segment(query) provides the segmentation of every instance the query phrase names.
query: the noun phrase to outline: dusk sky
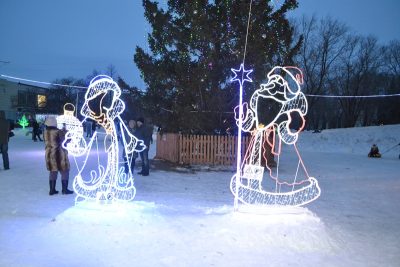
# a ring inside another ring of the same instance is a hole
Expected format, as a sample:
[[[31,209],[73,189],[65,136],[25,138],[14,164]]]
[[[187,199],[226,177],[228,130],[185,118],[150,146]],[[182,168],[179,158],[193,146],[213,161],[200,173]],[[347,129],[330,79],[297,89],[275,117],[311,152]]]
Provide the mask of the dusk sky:
[[[142,0],[120,0],[116,1],[96,0],[70,0],[66,1],[58,0],[0,0],[0,74],[48,82],[67,77],[84,78],[95,69],[103,73],[109,64],[114,64],[117,72],[128,84],[143,88],[144,84],[133,61],[134,49],[138,45],[146,48],[146,33],[149,29],[143,15]],[[363,35],[375,35],[383,45],[394,39],[400,40],[399,14],[400,10],[400,0],[300,0],[298,9],[289,14],[298,18],[302,15],[322,17],[329,15],[348,25],[354,31]],[[273,0],[278,4],[284,0]],[[167,0],[161,0],[164,6]]]

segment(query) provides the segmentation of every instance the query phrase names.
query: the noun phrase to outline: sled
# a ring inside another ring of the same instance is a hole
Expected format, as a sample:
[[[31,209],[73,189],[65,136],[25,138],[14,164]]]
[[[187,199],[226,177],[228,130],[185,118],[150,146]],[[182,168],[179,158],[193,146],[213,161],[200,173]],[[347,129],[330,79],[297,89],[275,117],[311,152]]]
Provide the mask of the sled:
[[[368,157],[373,158],[381,158],[381,154],[377,153],[379,154],[369,154]]]
[[[260,184],[259,180],[248,179],[247,185],[243,183],[243,179],[238,179],[239,183],[236,189],[236,175],[234,175],[231,180],[230,188],[232,193],[237,197],[240,202],[247,205],[266,205],[291,206],[295,207],[304,205],[309,203],[313,201],[319,197],[321,192],[320,188],[317,181],[314,177],[309,177],[308,181],[309,183],[308,185],[299,189],[288,192],[270,192],[263,190]]]

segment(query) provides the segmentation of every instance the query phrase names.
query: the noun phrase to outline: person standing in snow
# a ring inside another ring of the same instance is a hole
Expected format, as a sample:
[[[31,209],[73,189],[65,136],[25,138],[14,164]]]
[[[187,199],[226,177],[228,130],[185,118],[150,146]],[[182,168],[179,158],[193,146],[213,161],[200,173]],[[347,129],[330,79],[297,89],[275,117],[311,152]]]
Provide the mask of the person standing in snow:
[[[134,134],[138,139],[143,140],[144,144],[146,145],[146,149],[139,153],[142,163],[142,170],[137,174],[140,174],[144,176],[148,176],[149,174],[149,163],[148,154],[150,145],[153,141],[152,136],[152,130],[144,123],[144,119],[142,118],[138,118],[136,122],[137,126],[137,128],[134,133]]]
[[[32,140],[35,142],[37,142],[37,138],[41,141],[43,141],[40,136],[40,128],[39,124],[35,118],[33,118],[31,122],[32,126]]]
[[[130,164],[130,171],[133,173],[135,165],[135,162],[138,156],[138,153],[135,151],[133,151],[132,157],[127,157],[123,152],[123,157],[125,161],[124,167],[125,173],[127,173],[129,172],[129,168],[128,164]],[[130,120],[128,124],[128,129],[131,134],[135,135],[135,131],[137,127],[136,121],[134,120]],[[132,159],[131,160],[131,162],[129,162],[128,158]]]
[[[45,125],[43,121],[42,122],[38,124],[40,125],[39,128],[39,135],[41,135],[44,140],[44,135]]]
[[[89,119],[87,119],[85,123],[86,134],[86,138],[87,137],[91,138],[93,134],[92,131],[92,126],[93,122]]]
[[[66,130],[59,130],[57,127],[57,121],[55,117],[48,117],[45,122],[46,128],[44,135],[45,143],[45,157],[47,170],[49,171],[49,184],[50,188],[49,195],[59,194],[55,189],[58,172],[62,173],[61,174],[62,190],[62,194],[72,194],[73,192],[68,189],[69,173],[70,165],[68,157],[68,151],[62,147],[62,143],[65,138]]]
[[[2,110],[0,110],[0,151],[2,155],[3,161],[3,165],[5,170],[8,170],[9,168],[8,146],[10,128],[10,124],[8,120],[6,120],[5,116],[5,112]]]

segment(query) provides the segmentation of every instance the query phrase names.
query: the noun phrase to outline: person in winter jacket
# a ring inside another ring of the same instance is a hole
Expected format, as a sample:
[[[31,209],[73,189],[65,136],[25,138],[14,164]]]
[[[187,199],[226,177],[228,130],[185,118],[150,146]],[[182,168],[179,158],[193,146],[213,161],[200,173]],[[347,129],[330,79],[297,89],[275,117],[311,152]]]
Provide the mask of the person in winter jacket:
[[[32,140],[36,143],[38,138],[40,141],[43,141],[40,136],[40,126],[36,119],[34,117],[31,122],[32,128]]]
[[[93,122],[89,119],[87,119],[85,123],[86,134],[86,138],[87,137],[91,138],[93,134],[92,130],[92,126]]]
[[[380,154],[378,146],[375,144],[373,144],[368,155],[368,157],[372,157],[379,158],[381,157],[381,154]]]
[[[3,162],[4,169],[7,170],[9,169],[9,165],[8,148],[9,134],[10,128],[10,124],[8,120],[6,120],[5,116],[5,112],[2,110],[0,110],[0,153],[2,154]]]
[[[138,156],[138,153],[135,151],[133,151],[131,157],[128,157],[123,153],[123,157],[125,161],[124,166],[125,173],[129,173],[129,169],[128,165],[130,165],[130,171],[133,173],[135,165],[135,162]],[[130,133],[134,135],[137,127],[136,121],[134,120],[130,120],[128,124],[128,129]],[[129,163],[129,158],[130,158],[130,162]]]
[[[68,157],[68,151],[62,147],[62,143],[65,138],[66,130],[59,130],[57,127],[57,122],[55,117],[48,117],[45,122],[46,127],[44,135],[45,143],[45,157],[47,170],[49,171],[49,184],[50,188],[49,195],[59,194],[55,189],[58,172],[62,173],[61,174],[62,190],[62,194],[72,194],[73,192],[68,189],[69,173],[70,165]]]
[[[148,154],[150,145],[153,141],[152,136],[152,129],[151,129],[144,123],[144,119],[142,118],[138,118],[136,122],[137,126],[137,128],[134,132],[134,134],[138,139],[143,140],[144,144],[146,145],[146,149],[139,153],[142,163],[142,170],[137,174],[140,174],[144,176],[148,176],[149,174],[149,163]]]

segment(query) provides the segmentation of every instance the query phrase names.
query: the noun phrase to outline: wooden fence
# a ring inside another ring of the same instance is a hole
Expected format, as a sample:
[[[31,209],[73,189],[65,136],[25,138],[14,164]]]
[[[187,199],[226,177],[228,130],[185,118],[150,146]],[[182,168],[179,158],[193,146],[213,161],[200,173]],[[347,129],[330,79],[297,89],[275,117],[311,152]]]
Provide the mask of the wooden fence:
[[[172,162],[182,164],[198,164],[221,165],[233,165],[236,163],[237,149],[237,136],[221,136],[199,135],[186,135],[167,133],[161,135],[157,134],[156,154],[156,158],[163,159]],[[242,137],[242,154],[244,154],[249,142],[250,137]]]
[[[156,155],[155,157],[159,159],[163,159],[171,162],[178,163],[179,161],[179,136],[178,134],[170,133],[166,133],[161,135],[157,133],[156,150]]]

